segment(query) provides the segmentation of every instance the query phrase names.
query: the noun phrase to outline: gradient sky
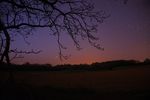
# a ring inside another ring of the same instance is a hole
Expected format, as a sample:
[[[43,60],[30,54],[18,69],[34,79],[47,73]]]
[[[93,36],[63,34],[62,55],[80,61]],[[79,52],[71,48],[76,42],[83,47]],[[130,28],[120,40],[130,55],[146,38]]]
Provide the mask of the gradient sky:
[[[13,43],[12,47],[24,50],[29,50],[33,49],[42,50],[42,52],[41,53],[36,55],[32,54],[28,55],[24,55],[24,59],[17,59],[13,60],[13,62],[18,63],[23,63],[27,62],[34,63],[41,63],[39,64],[49,63],[54,65],[57,64],[62,64],[66,63],[73,64],[81,64],[79,63],[85,64],[85,63],[89,64],[95,62],[100,62],[112,60],[128,59],[143,60],[146,58],[150,58],[150,0],[128,0],[127,5],[123,4],[123,0],[92,0],[95,5],[95,9],[98,10],[105,10],[108,14],[112,15],[104,21],[104,23],[99,25],[97,34],[96,34],[99,38],[100,40],[96,43],[100,43],[105,50],[104,51],[98,50],[95,48],[89,45],[89,43],[85,40],[86,41],[81,41],[81,47],[84,48],[79,51],[75,48],[73,43],[71,39],[67,35],[63,34],[62,39],[64,44],[68,49],[63,51],[63,53],[67,55],[71,55],[68,60],[66,60],[60,61],[58,54],[58,48],[57,44],[56,37],[48,34],[48,30],[46,29],[40,29],[38,30],[32,35],[27,39],[31,44],[29,45],[26,44],[21,36],[17,36],[16,39],[15,43]]]

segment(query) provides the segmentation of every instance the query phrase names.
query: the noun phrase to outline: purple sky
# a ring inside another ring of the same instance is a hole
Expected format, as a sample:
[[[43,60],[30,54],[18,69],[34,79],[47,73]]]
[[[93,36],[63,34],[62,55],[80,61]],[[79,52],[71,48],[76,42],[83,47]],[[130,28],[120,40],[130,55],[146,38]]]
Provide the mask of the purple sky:
[[[67,55],[71,55],[69,59],[68,60],[60,61],[58,54],[58,49],[57,45],[56,38],[55,36],[49,35],[47,29],[40,29],[34,32],[34,34],[30,36],[27,40],[32,43],[29,45],[25,44],[23,38],[22,39],[20,35],[16,37],[17,40],[13,43],[12,47],[24,50],[28,50],[35,49],[41,50],[43,51],[39,54],[35,55],[32,54],[23,56],[26,58],[22,59],[17,59],[12,62],[19,63],[23,63],[27,62],[34,63],[41,63],[60,64],[67,63],[76,64],[85,63],[100,62],[112,60],[127,59],[143,60],[146,58],[150,58],[150,4],[150,0],[128,0],[127,4],[125,5],[123,4],[123,0],[92,0],[95,5],[96,10],[105,10],[108,14],[112,15],[104,21],[104,23],[99,25],[98,31],[96,35],[98,36],[100,40],[96,42],[100,43],[105,50],[104,51],[98,50],[95,48],[89,45],[89,43],[85,40],[86,41],[81,41],[81,47],[84,48],[79,51],[75,48],[73,43],[69,36],[62,34],[62,39],[61,39],[64,44],[68,49],[63,51],[63,53]]]

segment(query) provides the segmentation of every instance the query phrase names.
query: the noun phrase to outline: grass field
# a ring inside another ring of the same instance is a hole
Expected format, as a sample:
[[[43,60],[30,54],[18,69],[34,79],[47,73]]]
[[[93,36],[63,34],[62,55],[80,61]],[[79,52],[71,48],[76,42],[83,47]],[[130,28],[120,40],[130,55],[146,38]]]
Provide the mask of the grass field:
[[[31,97],[22,99],[23,100],[29,100],[29,98],[32,100],[36,99],[37,100],[60,100],[64,99],[71,100],[112,100],[116,99],[121,100],[149,100],[150,98],[150,66],[148,65],[144,65],[146,66],[141,66],[128,68],[120,69],[109,70],[95,71],[83,71],[77,72],[61,71],[57,72],[39,71],[30,72],[24,71],[20,71],[14,72],[14,82],[13,89],[11,84],[5,84],[9,82],[7,82],[8,76],[8,72],[0,72],[1,87],[1,91],[5,91],[6,92],[1,92],[3,98],[5,98],[4,93],[8,94],[6,96],[11,94],[11,96],[14,90],[17,93],[12,95],[16,95],[21,98],[27,93]],[[3,87],[9,87],[10,85],[11,89],[9,88],[7,89]],[[22,91],[23,89],[26,93],[18,92]],[[11,90],[12,92],[9,91]],[[21,95],[24,94],[23,96]]]

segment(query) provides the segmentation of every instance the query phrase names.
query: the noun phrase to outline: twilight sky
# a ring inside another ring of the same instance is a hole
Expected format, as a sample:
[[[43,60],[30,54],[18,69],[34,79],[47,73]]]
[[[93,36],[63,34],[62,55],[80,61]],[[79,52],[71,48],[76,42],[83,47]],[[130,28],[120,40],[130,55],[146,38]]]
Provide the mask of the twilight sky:
[[[100,62],[112,60],[128,59],[143,60],[146,58],[150,58],[150,0],[128,0],[127,4],[125,5],[123,4],[123,0],[92,0],[95,5],[95,9],[98,10],[105,10],[107,14],[108,14],[112,15],[103,22],[105,23],[100,24],[98,28],[98,32],[95,35],[99,37],[99,41],[96,42],[99,43],[104,47],[104,51],[98,50],[95,48],[89,45],[89,43],[85,40],[86,41],[81,41],[81,45],[82,49],[80,51],[75,48],[73,43],[71,39],[67,35],[63,34],[62,36],[62,40],[63,44],[68,48],[62,52],[67,55],[70,55],[69,59],[67,60],[60,61],[58,54],[58,50],[56,38],[55,36],[49,35],[47,29],[40,29],[34,32],[34,34],[30,36],[27,40],[32,44],[29,45],[25,44],[24,39],[19,36],[16,37],[16,40],[12,47],[24,50],[29,50],[33,49],[42,50],[42,52],[41,53],[36,55],[32,54],[28,55],[24,55],[24,59],[17,59],[13,60],[13,62],[18,63],[23,63],[27,62],[34,63],[41,63],[39,64],[49,63],[54,65],[57,64],[65,64],[63,63],[76,64],[85,63],[89,64],[95,62]]]

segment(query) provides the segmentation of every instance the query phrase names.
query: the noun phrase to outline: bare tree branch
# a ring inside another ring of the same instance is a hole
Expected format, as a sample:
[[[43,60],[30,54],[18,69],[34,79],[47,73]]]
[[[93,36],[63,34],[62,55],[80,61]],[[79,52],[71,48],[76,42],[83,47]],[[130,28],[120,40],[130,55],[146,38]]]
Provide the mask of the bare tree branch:
[[[50,33],[56,36],[57,36],[57,40],[59,51],[60,59],[64,58],[68,58],[62,54],[62,49],[66,49],[66,47],[60,42],[62,33],[63,34],[68,34],[73,41],[74,45],[75,44],[76,48],[80,49],[80,43],[79,38],[80,36],[83,40],[87,39],[89,43],[90,44],[98,49],[103,50],[99,43],[94,42],[98,40],[98,38],[93,33],[97,32],[97,25],[104,22],[102,21],[108,17],[110,17],[103,11],[98,12],[94,11],[94,5],[88,0],[0,0],[0,20],[4,27],[0,27],[0,31],[2,38],[1,39],[1,50],[0,54],[5,56],[9,54],[10,53],[10,49],[8,50],[6,54],[4,54],[4,50],[7,45],[8,49],[11,46],[6,44],[6,42],[7,41],[11,42],[11,38],[12,33],[16,33],[21,35],[27,44],[26,37],[28,36],[35,30],[39,28],[48,28]],[[23,53],[28,54],[32,53],[36,54],[40,52],[37,52],[32,51],[30,52],[25,52],[21,51],[19,52],[14,49],[13,53]],[[4,35],[4,31],[3,30],[7,31],[10,38],[10,40],[8,40],[5,36],[2,36],[2,34]],[[5,42],[4,43],[4,38],[6,38]],[[17,55],[13,57],[16,58]],[[0,56],[1,58],[4,56]]]

